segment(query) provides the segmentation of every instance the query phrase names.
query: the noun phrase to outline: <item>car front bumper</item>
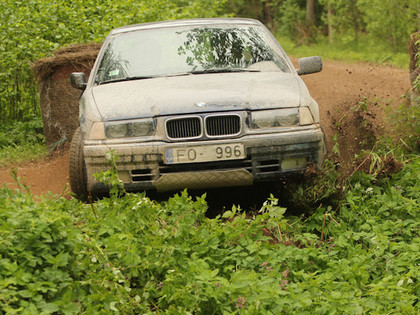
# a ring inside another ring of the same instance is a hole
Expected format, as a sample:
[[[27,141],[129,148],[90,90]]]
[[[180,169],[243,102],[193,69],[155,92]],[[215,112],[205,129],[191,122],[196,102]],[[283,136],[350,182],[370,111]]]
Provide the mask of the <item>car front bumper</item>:
[[[246,135],[241,138],[169,143],[161,141],[138,143],[115,142],[111,144],[96,144],[91,141],[85,141],[84,148],[84,156],[86,167],[88,191],[94,193],[104,192],[108,190],[106,185],[95,180],[93,175],[110,168],[105,154],[112,150],[117,158],[116,162],[119,178],[123,181],[127,191],[137,191],[149,189],[155,189],[159,191],[166,191],[187,188],[209,188],[251,185],[256,182],[271,181],[279,180],[283,175],[301,172],[309,163],[320,166],[325,152],[324,133],[318,124],[308,128],[296,127],[296,129],[286,132]],[[169,148],[182,147],[189,148],[206,145],[225,145],[232,143],[241,143],[244,147],[246,157],[242,159],[215,161],[195,163],[169,164],[165,163],[165,150]]]

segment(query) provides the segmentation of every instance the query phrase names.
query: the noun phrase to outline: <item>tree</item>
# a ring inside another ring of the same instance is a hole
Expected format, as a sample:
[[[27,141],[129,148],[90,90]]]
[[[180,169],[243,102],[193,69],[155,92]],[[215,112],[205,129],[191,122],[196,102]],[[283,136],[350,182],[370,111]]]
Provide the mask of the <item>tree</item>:
[[[311,28],[315,26],[316,18],[316,12],[315,8],[316,0],[307,0],[306,3],[306,18],[305,20],[308,27]]]
[[[418,0],[401,0],[397,1],[393,0],[388,1],[376,0],[357,0],[357,6],[363,13],[363,22],[365,23],[367,32],[374,37],[388,43],[392,47],[394,51],[400,51],[402,47],[406,48],[406,44],[410,35],[419,29],[418,18],[419,10]]]
[[[358,0],[319,0],[320,4],[326,8],[322,14],[322,21],[327,24],[329,41],[333,41],[333,34],[335,33],[344,34],[352,37],[356,41],[358,40],[359,34],[362,30],[364,26],[363,19],[363,13],[358,6]]]

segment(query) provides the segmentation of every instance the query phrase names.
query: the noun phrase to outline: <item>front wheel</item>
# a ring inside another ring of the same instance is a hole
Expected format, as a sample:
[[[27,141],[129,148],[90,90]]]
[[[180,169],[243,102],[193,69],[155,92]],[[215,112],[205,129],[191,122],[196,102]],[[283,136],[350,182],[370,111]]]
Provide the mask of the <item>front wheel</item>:
[[[78,200],[86,201],[88,197],[86,169],[83,152],[83,141],[82,134],[80,128],[77,128],[73,136],[70,148],[69,166],[69,170],[70,186],[72,191]]]

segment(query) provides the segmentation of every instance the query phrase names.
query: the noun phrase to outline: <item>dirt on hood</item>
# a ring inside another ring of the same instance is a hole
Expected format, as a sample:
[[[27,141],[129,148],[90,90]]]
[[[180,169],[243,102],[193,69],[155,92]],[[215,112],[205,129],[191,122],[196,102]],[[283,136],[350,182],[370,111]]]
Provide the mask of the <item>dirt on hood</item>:
[[[302,76],[310,92],[319,105],[322,125],[324,129],[330,151],[337,142],[341,159],[340,163],[345,164],[352,160],[353,156],[362,149],[371,149],[372,145],[379,136],[393,133],[392,125],[386,120],[386,112],[391,111],[404,101],[401,97],[410,89],[409,72],[388,66],[365,63],[348,64],[334,61],[324,61],[324,70],[320,73]],[[70,192],[68,182],[68,149],[64,149],[43,161],[13,166],[22,182],[26,184],[35,196],[49,192],[60,195],[69,196]],[[0,184],[6,184],[12,188],[16,186],[8,168],[2,168],[0,172]],[[297,67],[297,59],[292,60]]]

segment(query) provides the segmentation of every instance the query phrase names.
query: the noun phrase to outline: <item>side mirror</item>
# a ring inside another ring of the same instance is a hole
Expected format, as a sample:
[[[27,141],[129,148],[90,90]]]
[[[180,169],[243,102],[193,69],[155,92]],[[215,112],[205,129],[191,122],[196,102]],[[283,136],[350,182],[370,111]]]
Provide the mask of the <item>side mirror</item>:
[[[85,73],[81,72],[73,72],[75,73],[71,73],[70,78],[71,85],[75,88],[82,90],[85,90],[87,85],[87,81]]]
[[[298,63],[299,69],[297,69],[297,73],[298,75],[302,75],[314,73],[319,72],[321,71],[323,67],[322,62],[322,58],[318,56],[315,56],[311,57],[299,58]]]

